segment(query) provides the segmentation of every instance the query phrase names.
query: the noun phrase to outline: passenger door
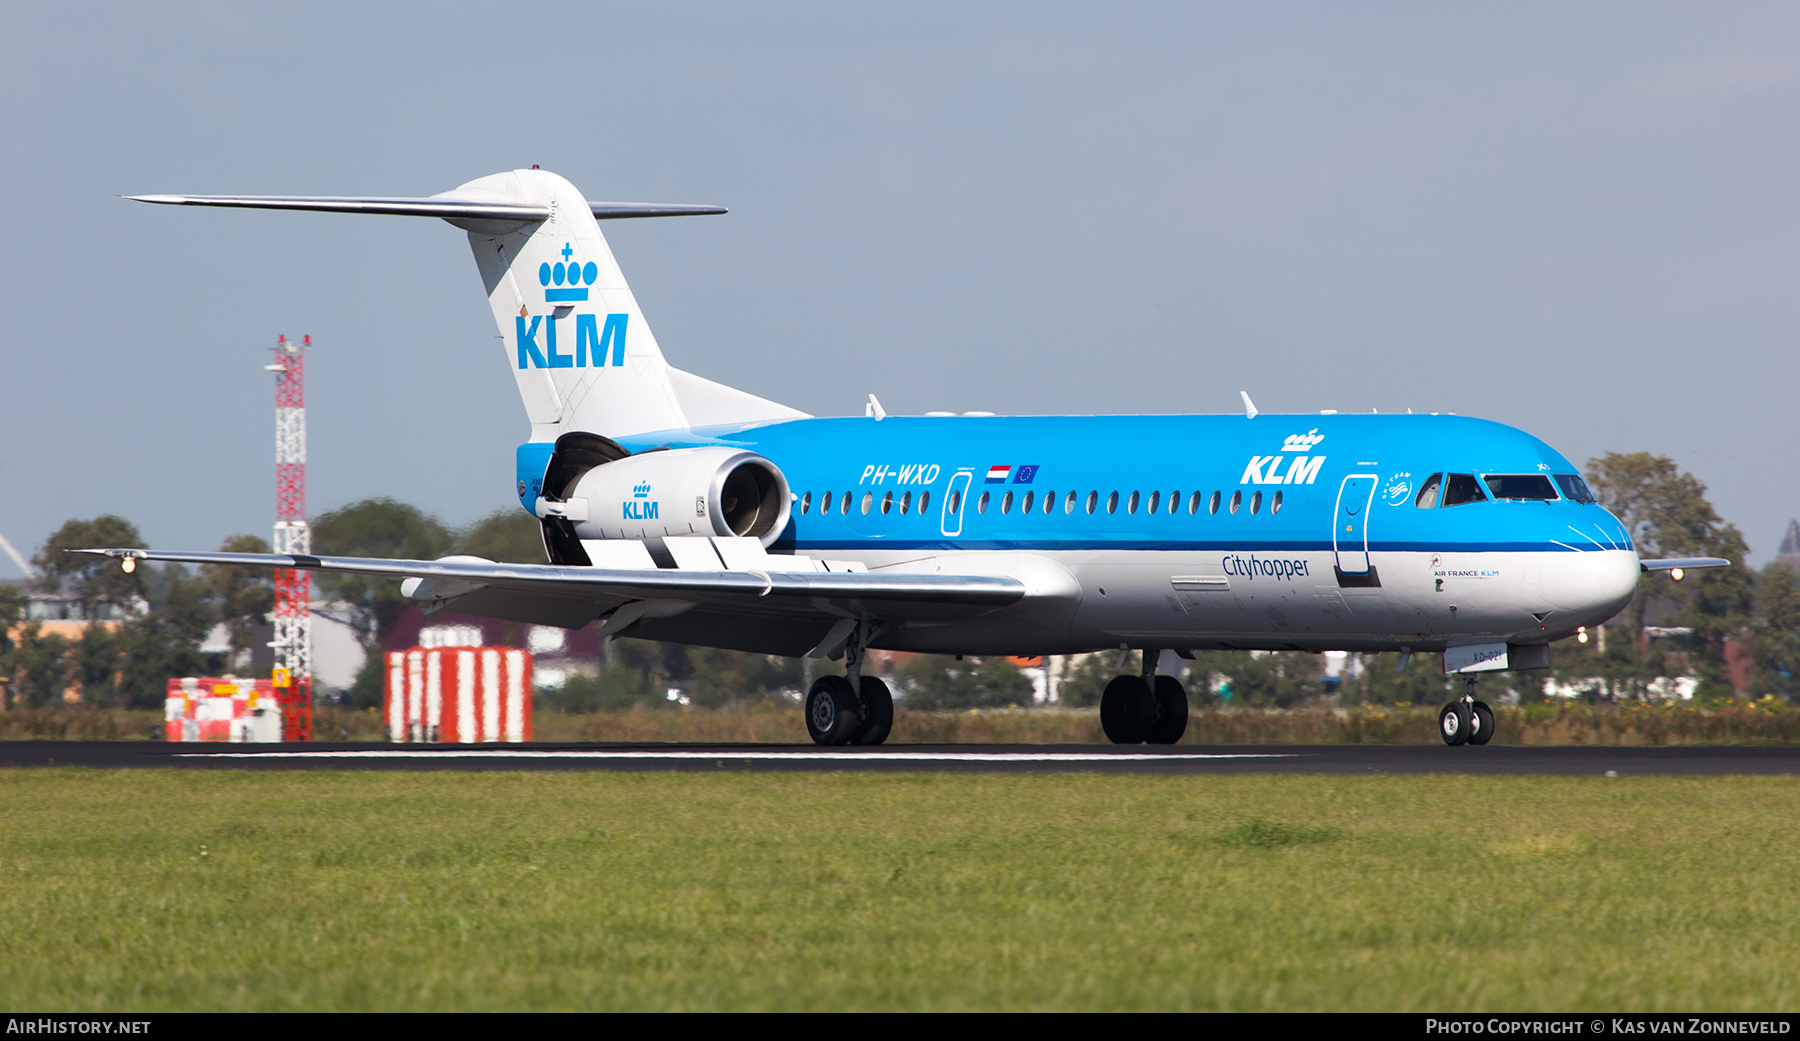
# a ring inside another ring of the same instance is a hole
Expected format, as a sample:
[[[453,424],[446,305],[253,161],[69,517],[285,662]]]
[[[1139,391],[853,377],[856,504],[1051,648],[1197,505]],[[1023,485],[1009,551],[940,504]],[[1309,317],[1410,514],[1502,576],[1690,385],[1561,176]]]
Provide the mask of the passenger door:
[[[1334,515],[1333,545],[1338,571],[1348,575],[1364,575],[1370,571],[1367,524],[1377,483],[1376,474],[1354,474],[1345,477],[1341,483]]]

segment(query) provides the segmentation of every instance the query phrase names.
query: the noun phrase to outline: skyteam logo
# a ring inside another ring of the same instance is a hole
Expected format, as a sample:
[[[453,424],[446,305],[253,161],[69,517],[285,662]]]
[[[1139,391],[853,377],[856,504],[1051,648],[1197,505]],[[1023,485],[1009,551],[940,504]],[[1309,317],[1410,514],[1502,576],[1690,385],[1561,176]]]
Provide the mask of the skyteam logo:
[[[1278,454],[1266,456],[1253,456],[1240,480],[1240,484],[1312,484],[1317,478],[1326,457],[1305,455],[1325,439],[1315,427],[1305,433],[1287,436]],[[1303,453],[1295,455],[1286,455],[1282,453]]]
[[[540,284],[545,287],[545,301],[549,303],[586,302],[590,296],[588,288],[597,280],[598,267],[592,260],[584,264],[570,259],[573,253],[572,245],[566,242],[561,251],[562,260],[554,264],[544,263],[540,265],[539,274]]]

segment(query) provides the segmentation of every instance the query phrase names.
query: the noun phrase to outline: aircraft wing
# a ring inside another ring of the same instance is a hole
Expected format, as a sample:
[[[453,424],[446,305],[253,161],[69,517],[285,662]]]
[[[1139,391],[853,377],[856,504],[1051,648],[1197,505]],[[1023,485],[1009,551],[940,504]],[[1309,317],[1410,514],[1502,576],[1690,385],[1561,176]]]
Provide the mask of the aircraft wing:
[[[1640,560],[1641,570],[1645,572],[1662,571],[1687,570],[1730,566],[1730,561],[1724,558],[1710,557],[1694,557],[1692,558],[1673,558]]]
[[[455,605],[456,611],[576,629],[599,617],[609,618],[601,634],[617,633],[639,620],[667,617],[695,608],[705,613],[829,623],[855,618],[894,622],[947,622],[989,612],[1013,604],[1027,595],[1024,583],[1005,577],[853,572],[713,571],[670,569],[615,569],[498,563],[471,558],[430,561],[374,558],[208,552],[166,552],[132,549],[94,549],[73,551],[117,558],[134,568],[137,560],[302,569],[315,572],[383,576],[403,580],[402,592],[428,607]]]

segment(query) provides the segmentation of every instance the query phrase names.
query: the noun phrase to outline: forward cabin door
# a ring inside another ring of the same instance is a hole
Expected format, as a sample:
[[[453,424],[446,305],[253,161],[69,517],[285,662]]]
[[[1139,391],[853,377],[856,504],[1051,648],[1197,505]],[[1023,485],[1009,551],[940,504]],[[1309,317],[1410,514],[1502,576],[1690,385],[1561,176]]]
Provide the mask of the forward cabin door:
[[[1370,572],[1367,523],[1376,489],[1377,477],[1372,474],[1354,474],[1345,477],[1341,483],[1334,516],[1333,543],[1337,569],[1345,575],[1364,575]]]

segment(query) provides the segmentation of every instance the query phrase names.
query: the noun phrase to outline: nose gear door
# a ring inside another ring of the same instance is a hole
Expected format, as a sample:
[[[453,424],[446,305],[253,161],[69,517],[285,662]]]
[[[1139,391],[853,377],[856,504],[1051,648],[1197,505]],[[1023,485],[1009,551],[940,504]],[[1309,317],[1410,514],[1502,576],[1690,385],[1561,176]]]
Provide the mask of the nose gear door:
[[[1375,474],[1353,474],[1345,477],[1341,483],[1334,515],[1333,544],[1337,567],[1340,573],[1348,575],[1364,575],[1370,571],[1367,524],[1378,479]]]

